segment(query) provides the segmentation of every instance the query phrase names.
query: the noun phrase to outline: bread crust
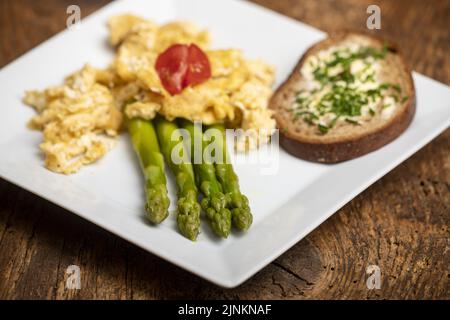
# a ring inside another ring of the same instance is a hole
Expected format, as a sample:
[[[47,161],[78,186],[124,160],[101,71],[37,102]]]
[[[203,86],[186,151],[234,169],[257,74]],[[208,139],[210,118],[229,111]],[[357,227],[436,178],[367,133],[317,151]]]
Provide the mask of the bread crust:
[[[333,33],[328,38],[317,43],[308,49],[301,58],[288,78],[277,90],[271,99],[269,107],[275,111],[274,117],[280,130],[280,145],[288,152],[297,157],[310,161],[325,163],[336,163],[352,159],[374,151],[382,147],[395,139],[407,129],[414,117],[416,106],[416,101],[414,85],[410,70],[406,65],[402,56],[399,52],[396,46],[377,37],[355,32],[347,32]],[[388,50],[394,53],[400,57],[401,66],[408,78],[406,79],[411,88],[411,92],[408,98],[407,104],[398,114],[375,131],[369,131],[357,137],[348,137],[324,142],[319,139],[313,139],[309,140],[301,137],[292,132],[283,132],[287,126],[285,117],[282,117],[277,111],[278,107],[282,102],[291,83],[299,77],[299,72],[304,62],[312,52],[313,52],[327,40],[343,38],[352,34],[367,37],[375,40],[385,42],[388,46]]]

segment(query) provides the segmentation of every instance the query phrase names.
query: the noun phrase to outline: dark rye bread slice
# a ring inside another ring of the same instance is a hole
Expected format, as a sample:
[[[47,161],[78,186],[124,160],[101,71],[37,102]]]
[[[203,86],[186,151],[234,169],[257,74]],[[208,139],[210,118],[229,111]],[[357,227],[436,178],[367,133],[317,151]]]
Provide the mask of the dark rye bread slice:
[[[326,163],[335,163],[355,158],[380,148],[398,137],[410,124],[415,113],[415,92],[411,73],[405,64],[403,59],[396,48],[392,45],[378,38],[351,32],[333,33],[326,39],[314,45],[305,53],[288,78],[278,89],[272,97],[269,105],[274,112],[274,116],[280,131],[280,144],[288,152],[298,157],[311,161]],[[356,42],[381,50],[386,45],[388,50],[384,59],[380,60],[380,68],[378,74],[380,82],[398,83],[402,89],[402,96],[407,97],[406,101],[398,102],[392,115],[387,119],[378,116],[363,125],[341,124],[339,128],[334,128],[325,134],[318,133],[315,127],[301,119],[294,120],[293,113],[289,110],[293,104],[298,90],[304,88],[305,80],[300,71],[308,56],[313,55],[332,46],[341,44],[345,41]]]

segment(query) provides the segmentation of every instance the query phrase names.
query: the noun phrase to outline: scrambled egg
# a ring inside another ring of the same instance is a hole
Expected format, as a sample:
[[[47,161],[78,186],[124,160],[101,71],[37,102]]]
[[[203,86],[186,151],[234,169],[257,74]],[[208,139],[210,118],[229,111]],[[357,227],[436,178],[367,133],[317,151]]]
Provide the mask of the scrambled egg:
[[[241,51],[233,49],[225,50],[211,50],[209,33],[187,22],[174,22],[162,25],[133,15],[126,14],[113,17],[109,20],[110,42],[117,50],[116,58],[107,70],[96,69],[87,65],[79,71],[68,77],[62,86],[52,87],[42,91],[31,91],[26,93],[24,102],[34,107],[38,113],[30,122],[30,127],[44,131],[44,142],[40,145],[46,157],[46,165],[50,170],[67,174],[75,172],[83,165],[95,161],[103,156],[114,144],[114,138],[120,130],[123,111],[129,118],[138,117],[152,120],[158,112],[170,120],[180,117],[207,124],[224,123],[229,127],[248,129],[254,129],[254,133],[241,135],[237,141],[236,148],[241,151],[257,147],[270,140],[271,130],[276,127],[271,112],[267,107],[268,101],[272,93],[271,87],[274,80],[274,69],[262,61],[245,59]],[[174,43],[190,44],[194,43],[205,51],[211,64],[212,77],[203,83],[192,87],[187,87],[179,94],[172,96],[164,88],[154,67],[158,55]]]
[[[114,146],[114,139],[121,125],[122,115],[115,105],[113,96],[107,87],[97,82],[97,70],[87,65],[83,69],[66,78],[64,85],[49,88],[43,91],[27,91],[23,102],[34,107],[38,113],[29,123],[30,128],[42,130],[44,135],[44,141],[40,146],[45,155],[45,161],[46,167],[53,171],[67,174],[77,172],[81,166],[95,161],[101,157]]]
[[[158,112],[170,120],[180,117],[208,124],[221,122],[231,126],[246,129],[255,129],[256,132],[238,137],[236,148],[241,151],[250,149],[268,141],[275,126],[271,111],[267,107],[268,101],[272,93],[271,87],[274,80],[274,69],[262,61],[245,59],[241,51],[232,49],[226,50],[209,50],[210,38],[208,33],[186,22],[174,22],[159,27],[152,22],[130,15],[122,15],[111,18],[109,22],[111,44],[119,45],[113,67],[123,80],[134,83],[136,88],[140,88],[140,98],[133,97],[138,101],[127,106],[125,110],[127,116],[152,119]],[[180,94],[172,96],[163,87],[154,67],[157,56],[174,43],[195,43],[205,51],[211,64],[212,78],[199,85],[185,88]]]

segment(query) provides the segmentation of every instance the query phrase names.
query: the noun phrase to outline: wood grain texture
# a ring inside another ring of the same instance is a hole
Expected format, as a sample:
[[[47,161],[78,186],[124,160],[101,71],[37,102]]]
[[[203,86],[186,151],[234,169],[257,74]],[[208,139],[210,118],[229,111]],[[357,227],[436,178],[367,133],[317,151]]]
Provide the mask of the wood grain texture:
[[[450,177],[450,131],[448,130],[353,200],[303,240],[238,288],[229,290],[220,288],[190,274],[140,249],[64,210],[5,181],[0,179],[0,299],[173,299],[177,298],[220,299],[329,299],[410,299],[414,298],[449,299],[450,260],[449,239]],[[365,31],[366,9],[369,4],[379,4],[382,15],[382,30],[373,32],[389,38],[400,44],[407,61],[415,70],[450,85],[450,34],[449,30],[450,2],[445,0],[422,1],[390,0],[255,0],[260,4],[326,31],[345,28]],[[6,64],[65,27],[67,5],[79,3],[84,17],[109,1],[0,0],[0,67]],[[381,290],[368,290],[366,286],[366,266],[376,263],[382,270]],[[81,290],[65,289],[66,269],[72,263],[81,267]]]

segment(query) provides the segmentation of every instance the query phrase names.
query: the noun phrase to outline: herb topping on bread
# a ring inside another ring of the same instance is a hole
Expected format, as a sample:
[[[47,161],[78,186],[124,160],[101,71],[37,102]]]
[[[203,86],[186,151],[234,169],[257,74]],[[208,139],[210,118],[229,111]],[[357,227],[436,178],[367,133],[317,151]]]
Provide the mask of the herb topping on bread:
[[[281,133],[280,143],[289,152],[299,157],[314,161],[325,162],[338,162],[357,157],[379,148],[394,139],[403,132],[412,120],[415,109],[415,94],[411,75],[397,51],[394,47],[379,39],[361,34],[349,33],[341,33],[333,35],[310,48],[301,59],[290,76],[274,95],[270,104],[275,113],[275,118]]]

